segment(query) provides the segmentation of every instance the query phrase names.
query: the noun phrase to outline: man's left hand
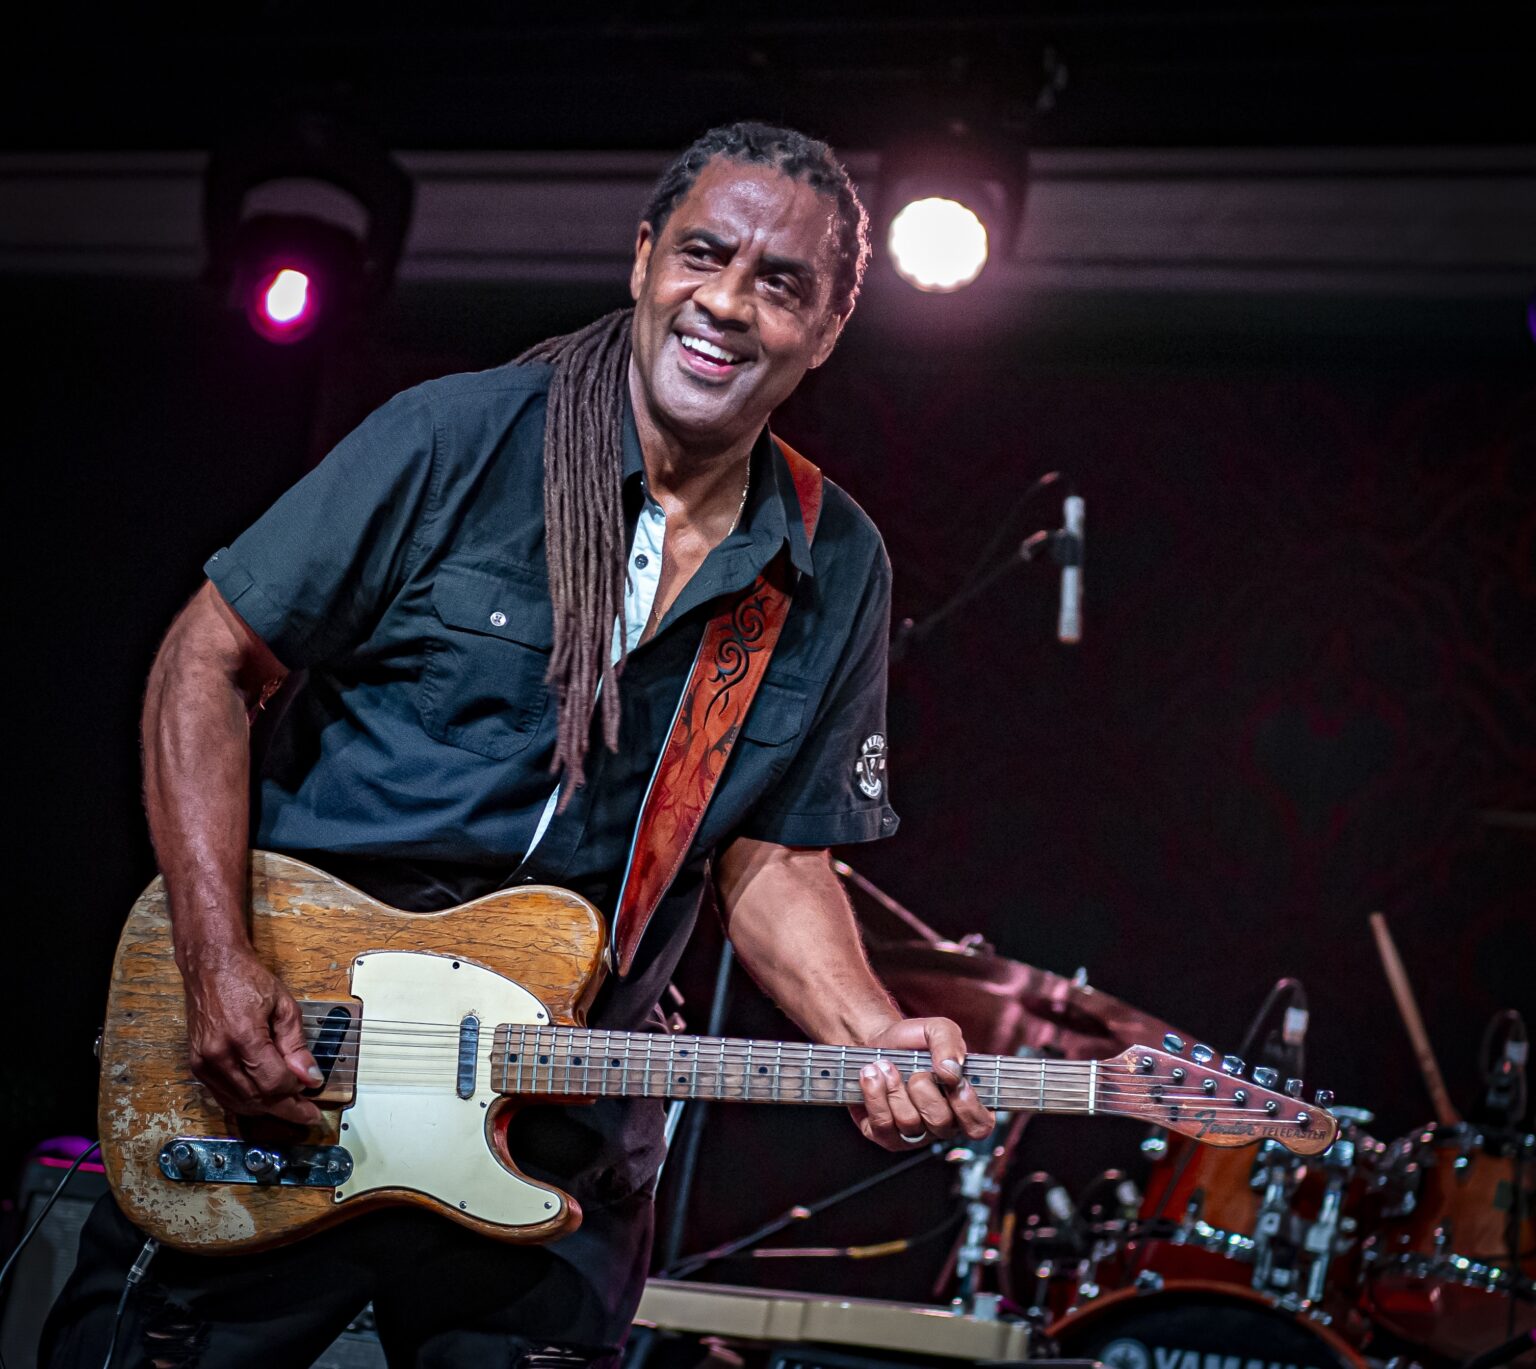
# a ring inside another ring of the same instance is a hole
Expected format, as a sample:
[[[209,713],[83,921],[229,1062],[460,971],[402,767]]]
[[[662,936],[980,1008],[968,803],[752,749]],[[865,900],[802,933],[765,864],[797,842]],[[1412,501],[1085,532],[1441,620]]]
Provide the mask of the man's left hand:
[[[865,1102],[849,1109],[864,1136],[887,1150],[903,1151],[962,1134],[976,1141],[989,1136],[996,1122],[964,1075],[965,1045],[958,1024],[946,1018],[911,1018],[894,1022],[863,1045],[889,1051],[927,1051],[933,1067],[916,1071],[905,1079],[888,1059],[864,1067],[859,1078]]]

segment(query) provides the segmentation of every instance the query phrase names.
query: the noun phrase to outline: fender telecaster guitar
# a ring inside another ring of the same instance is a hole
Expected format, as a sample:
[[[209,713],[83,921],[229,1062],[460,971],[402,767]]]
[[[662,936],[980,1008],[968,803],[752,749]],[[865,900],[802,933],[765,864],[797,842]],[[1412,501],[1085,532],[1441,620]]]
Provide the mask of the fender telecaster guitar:
[[[164,885],[157,879],[133,907],[118,949],[101,1047],[100,1132],[108,1178],[127,1217],[171,1247],[229,1254],[287,1242],[380,1204],[417,1203],[491,1237],[517,1242],[544,1241],[576,1228],[582,1213],[571,1196],[523,1176],[505,1145],[505,1120],[521,1101],[628,1096],[840,1105],[858,1102],[860,1066],[882,1056],[906,1074],[928,1064],[914,1052],[591,1029],[582,1024],[605,961],[605,923],[590,903],[563,889],[527,885],[431,915],[399,912],[295,859],[254,851],[250,871],[250,930],[256,950],[295,994],[326,1083],[310,1093],[323,1109],[324,1126],[278,1142],[225,1113],[188,1070],[183,985],[173,959]],[[1049,1113],[1130,1117],[1223,1147],[1272,1139],[1301,1154],[1320,1153],[1337,1131],[1328,1112],[1168,1050],[1137,1046],[1116,1057],[1088,1063],[972,1055],[964,1068],[988,1107]]]

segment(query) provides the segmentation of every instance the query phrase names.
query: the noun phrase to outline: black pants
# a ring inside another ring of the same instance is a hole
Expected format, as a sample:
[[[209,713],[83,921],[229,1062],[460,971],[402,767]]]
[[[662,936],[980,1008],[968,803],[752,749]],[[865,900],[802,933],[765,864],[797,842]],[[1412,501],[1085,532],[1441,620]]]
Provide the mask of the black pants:
[[[379,1336],[391,1369],[509,1369],[523,1365],[616,1365],[623,1329],[615,1326],[613,1289],[600,1294],[572,1264],[544,1248],[508,1246],[486,1240],[431,1214],[398,1207],[363,1216],[291,1246],[248,1256],[206,1257],[161,1248],[140,1287],[130,1296],[118,1332],[113,1369],[296,1369],[312,1363],[371,1300]],[[127,1273],[145,1241],[108,1195],[97,1204],[82,1234],[79,1261],[45,1325],[39,1356],[41,1369],[102,1369]]]

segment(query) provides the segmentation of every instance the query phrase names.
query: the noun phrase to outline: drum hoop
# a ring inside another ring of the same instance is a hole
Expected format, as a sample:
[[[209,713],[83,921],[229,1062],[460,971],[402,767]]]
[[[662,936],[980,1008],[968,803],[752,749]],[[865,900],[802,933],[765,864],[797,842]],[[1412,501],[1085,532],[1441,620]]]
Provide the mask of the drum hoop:
[[[1271,1295],[1253,1289],[1212,1280],[1168,1280],[1157,1289],[1124,1288],[1102,1295],[1067,1313],[1046,1328],[1046,1336],[1053,1337],[1086,1320],[1098,1311],[1127,1302],[1145,1300],[1183,1291],[1217,1295],[1258,1305],[1292,1318],[1314,1333],[1353,1369],[1366,1369],[1366,1360],[1334,1330],[1301,1312],[1287,1310]]]

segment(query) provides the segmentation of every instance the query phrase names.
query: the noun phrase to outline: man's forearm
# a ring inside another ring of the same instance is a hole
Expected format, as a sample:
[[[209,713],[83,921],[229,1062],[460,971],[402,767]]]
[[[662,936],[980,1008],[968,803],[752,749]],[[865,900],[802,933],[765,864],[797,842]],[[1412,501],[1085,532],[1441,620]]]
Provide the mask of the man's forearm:
[[[226,606],[212,602],[207,586],[176,621],[157,655],[147,688],[143,713],[144,793],[151,836],[169,894],[177,959],[185,970],[190,961],[249,944],[244,918],[248,839],[249,725],[250,687],[244,676],[239,643]]]
[[[824,851],[796,850],[739,839],[719,858],[717,873],[730,937],[746,969],[791,1019],[814,1040],[855,1044],[868,1042],[902,1016],[869,967],[849,903]]]

